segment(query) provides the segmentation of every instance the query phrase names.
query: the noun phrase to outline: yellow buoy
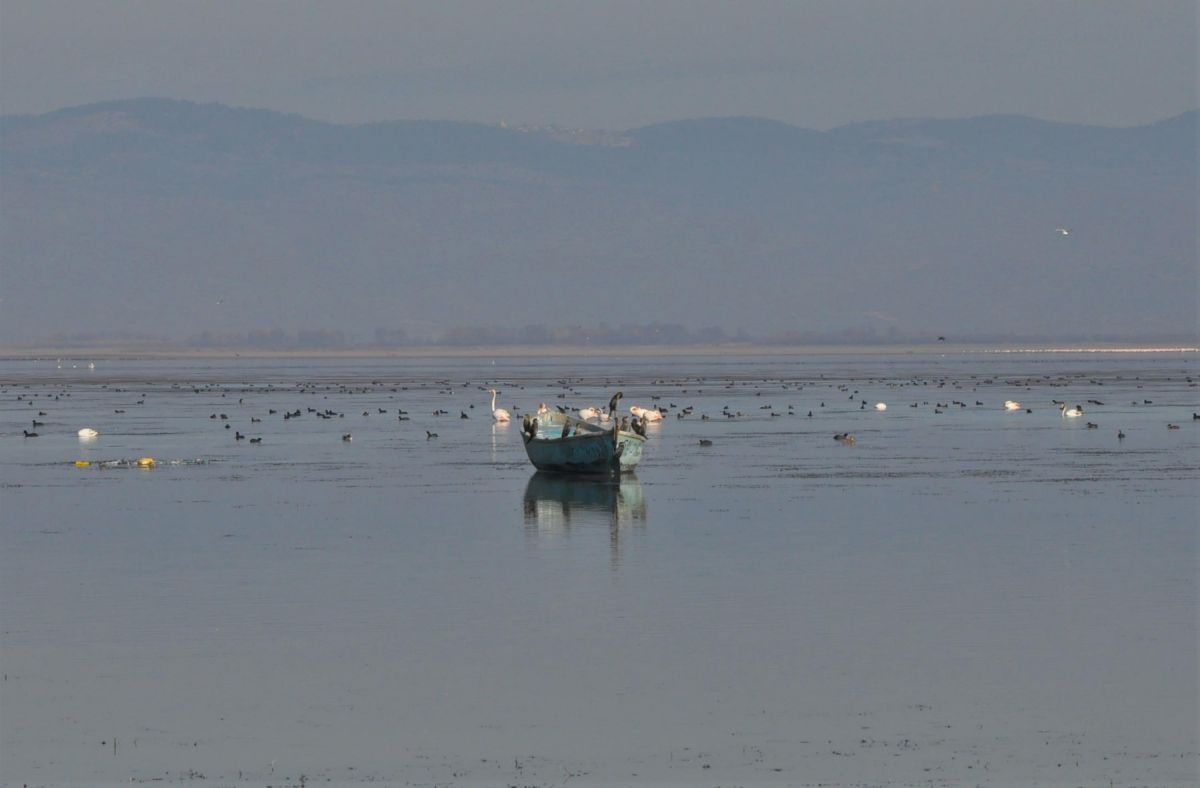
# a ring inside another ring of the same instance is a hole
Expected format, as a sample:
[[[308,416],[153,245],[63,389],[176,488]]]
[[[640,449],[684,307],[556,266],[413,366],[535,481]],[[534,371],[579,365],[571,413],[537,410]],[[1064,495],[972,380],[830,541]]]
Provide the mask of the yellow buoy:
[[[153,467],[156,463],[155,458],[151,457],[143,457],[136,460],[138,467]]]
[[[75,467],[80,468],[90,467],[92,462],[84,460],[76,460],[74,463]]]

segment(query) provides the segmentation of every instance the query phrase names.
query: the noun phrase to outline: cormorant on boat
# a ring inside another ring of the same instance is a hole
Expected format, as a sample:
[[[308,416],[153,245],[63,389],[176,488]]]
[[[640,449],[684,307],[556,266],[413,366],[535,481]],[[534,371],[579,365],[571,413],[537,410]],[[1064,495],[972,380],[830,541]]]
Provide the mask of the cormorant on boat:
[[[610,419],[616,412],[618,407],[619,401],[623,396],[623,392],[617,391],[610,400],[608,408]]]

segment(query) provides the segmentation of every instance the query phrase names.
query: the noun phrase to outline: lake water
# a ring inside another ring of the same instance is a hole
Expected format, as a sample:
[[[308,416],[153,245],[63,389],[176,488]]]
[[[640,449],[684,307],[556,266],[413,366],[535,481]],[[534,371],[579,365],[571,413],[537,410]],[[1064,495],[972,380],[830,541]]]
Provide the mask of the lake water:
[[[498,786],[700,785],[1197,785],[1197,534],[1200,409],[1196,354],[930,354],[758,357],[204,361],[0,362],[0,781],[9,785],[113,785],[155,781],[223,785],[360,784]],[[493,425],[487,388],[497,386],[503,408],[603,405],[620,388],[626,405],[665,405],[670,415],[652,430],[638,474],[613,483],[536,476],[524,455],[519,424]],[[1084,405],[1083,418],[1063,418],[1053,400]],[[142,455],[158,459],[154,468],[129,467]],[[93,442],[75,436],[82,426],[100,430]]]

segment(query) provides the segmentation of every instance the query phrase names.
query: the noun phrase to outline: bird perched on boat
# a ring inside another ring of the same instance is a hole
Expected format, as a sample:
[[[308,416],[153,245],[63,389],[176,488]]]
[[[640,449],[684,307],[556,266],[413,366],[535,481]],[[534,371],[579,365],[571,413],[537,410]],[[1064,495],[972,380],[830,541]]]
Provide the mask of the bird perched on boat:
[[[631,421],[631,427],[633,432],[644,437],[646,436],[645,420],[635,416]]]
[[[540,415],[549,412],[549,408],[545,402],[539,404],[535,414]]]
[[[608,412],[610,419],[616,412],[619,404],[619,400],[623,397],[623,392],[617,391],[610,400],[608,407]]]
[[[1013,411],[1021,409],[1021,403],[1017,401],[1013,400],[1005,400],[1004,405],[1005,410]]]
[[[594,407],[588,407],[580,409],[579,414],[580,418],[587,420],[600,418],[604,413],[599,409]]]
[[[624,416],[619,419],[618,426],[619,431],[629,431],[630,427],[630,420],[628,416]]]
[[[564,424],[560,437],[562,438],[566,438],[570,435],[571,429],[571,424],[568,422]]]
[[[1073,408],[1068,408],[1065,403],[1060,405],[1060,414],[1064,417],[1075,418],[1083,415],[1083,409],[1077,405]]]
[[[509,422],[511,417],[507,410],[500,408],[496,408],[496,401],[499,391],[493,388],[488,391],[492,395],[491,406],[493,419],[498,422]]]

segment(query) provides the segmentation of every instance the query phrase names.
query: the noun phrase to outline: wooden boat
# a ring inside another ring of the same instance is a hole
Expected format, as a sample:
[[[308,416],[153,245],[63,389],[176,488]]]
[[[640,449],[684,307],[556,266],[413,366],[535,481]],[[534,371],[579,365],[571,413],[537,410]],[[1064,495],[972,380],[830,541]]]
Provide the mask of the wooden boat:
[[[646,438],[634,432],[620,430],[616,424],[610,429],[555,411],[545,411],[523,422],[522,434],[528,458],[539,471],[579,474],[617,474],[634,469],[641,458]]]

